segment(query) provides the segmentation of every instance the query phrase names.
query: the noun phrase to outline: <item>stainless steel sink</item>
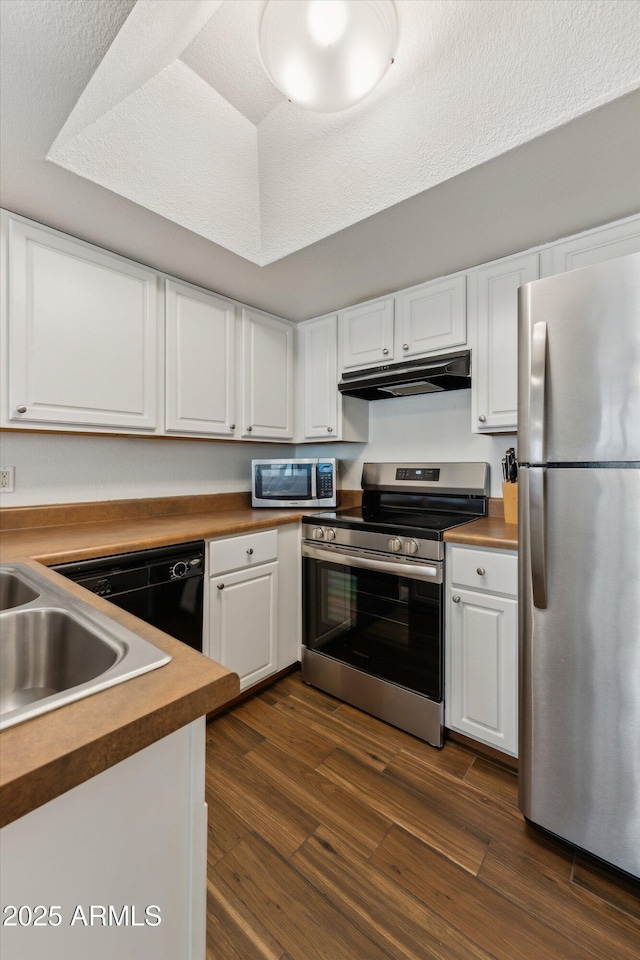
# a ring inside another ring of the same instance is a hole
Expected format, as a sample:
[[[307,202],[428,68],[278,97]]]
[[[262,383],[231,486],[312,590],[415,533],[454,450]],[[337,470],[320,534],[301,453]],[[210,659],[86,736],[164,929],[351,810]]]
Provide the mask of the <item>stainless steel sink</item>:
[[[171,660],[168,654],[24,565],[0,566],[0,730],[132,678],[161,666]]]
[[[0,569],[0,611],[7,610],[22,605],[38,598],[38,592],[22,580],[16,574],[4,569]]]

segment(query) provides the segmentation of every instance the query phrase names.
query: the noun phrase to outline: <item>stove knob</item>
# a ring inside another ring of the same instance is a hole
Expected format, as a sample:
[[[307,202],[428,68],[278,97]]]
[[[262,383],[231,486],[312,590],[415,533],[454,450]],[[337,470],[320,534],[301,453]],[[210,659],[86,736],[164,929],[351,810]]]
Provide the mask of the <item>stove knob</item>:
[[[323,528],[315,528],[313,531],[313,535],[312,535],[314,539],[324,539],[325,534]]]
[[[325,535],[325,539],[328,540],[332,541],[336,539],[336,533],[335,529],[331,528],[329,528],[328,530],[327,528]]]
[[[419,550],[419,544],[414,540],[410,540],[405,544],[405,548],[407,553],[413,555],[417,554]]]
[[[394,552],[399,552],[402,548],[402,542],[399,538],[395,537],[396,538],[390,538],[388,544],[390,550]]]

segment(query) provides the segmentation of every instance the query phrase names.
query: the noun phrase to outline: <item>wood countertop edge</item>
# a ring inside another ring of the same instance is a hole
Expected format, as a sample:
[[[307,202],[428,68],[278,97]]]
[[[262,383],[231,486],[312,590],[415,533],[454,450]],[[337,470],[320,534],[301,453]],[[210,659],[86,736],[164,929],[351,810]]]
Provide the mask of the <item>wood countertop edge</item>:
[[[445,543],[518,551],[518,525],[505,523],[503,517],[493,516],[487,516],[444,532],[444,539]]]
[[[20,561],[38,572],[170,654],[173,659],[162,667],[6,729],[0,733],[0,828],[170,734],[179,728],[233,700],[239,693],[239,680],[236,674],[185,645],[24,556]]]

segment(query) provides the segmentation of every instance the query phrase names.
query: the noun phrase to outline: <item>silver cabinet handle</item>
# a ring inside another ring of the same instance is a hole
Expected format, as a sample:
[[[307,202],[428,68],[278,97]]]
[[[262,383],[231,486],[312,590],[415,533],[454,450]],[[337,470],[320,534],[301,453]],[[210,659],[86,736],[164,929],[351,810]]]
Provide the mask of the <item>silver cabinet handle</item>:
[[[476,573],[480,576],[484,576],[485,574],[485,569],[481,567],[478,567]]]
[[[252,426],[248,426],[247,428],[247,432],[252,432]]]
[[[486,422],[486,416],[484,415],[479,415],[478,417],[478,421],[482,423]]]
[[[17,412],[22,414],[27,412],[27,407],[24,405],[20,405],[16,407],[17,411]]]
[[[386,356],[389,352],[388,348],[384,347],[382,350],[382,354]]]
[[[217,585],[217,589],[219,590],[223,590],[225,586],[225,584],[223,583],[218,583]]]
[[[233,423],[229,425],[231,430],[235,430],[236,429],[236,425],[237,424]]]
[[[254,552],[253,548],[248,548],[246,551],[247,555],[251,556]]]
[[[406,351],[409,349],[409,345],[406,343],[405,342],[402,346],[402,349]]]
[[[459,604],[461,599],[459,595],[456,595],[452,597],[452,601],[457,604],[458,602]]]

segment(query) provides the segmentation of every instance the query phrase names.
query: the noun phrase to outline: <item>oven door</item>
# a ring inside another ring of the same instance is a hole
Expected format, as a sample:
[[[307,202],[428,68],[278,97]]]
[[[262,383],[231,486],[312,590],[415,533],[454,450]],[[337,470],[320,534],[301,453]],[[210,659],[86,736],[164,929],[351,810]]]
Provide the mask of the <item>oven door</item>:
[[[443,695],[443,590],[442,563],[411,561],[356,551],[318,547],[303,543],[303,644],[310,649],[357,668],[371,675],[440,701]]]

